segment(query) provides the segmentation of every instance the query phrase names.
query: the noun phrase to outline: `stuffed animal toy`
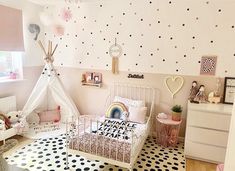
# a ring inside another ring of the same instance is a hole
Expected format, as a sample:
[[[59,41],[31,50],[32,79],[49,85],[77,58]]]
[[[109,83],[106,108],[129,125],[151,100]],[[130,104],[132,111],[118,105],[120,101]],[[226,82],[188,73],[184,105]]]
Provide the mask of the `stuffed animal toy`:
[[[20,117],[19,122],[17,122],[14,126],[14,127],[16,130],[18,134],[26,133],[29,128],[29,126],[26,120],[27,119],[21,118]]]
[[[0,120],[4,121],[5,123],[5,128],[7,129],[11,128],[11,125],[10,121],[5,115],[1,114],[0,115]]]
[[[198,85],[197,81],[193,81],[192,84],[192,88],[191,86],[189,97],[188,96],[189,101],[193,101],[197,94],[198,90]]]
[[[40,121],[40,120],[38,113],[40,112],[34,111],[32,113],[27,116],[26,120],[29,124],[33,124],[34,126],[34,124],[38,125]]]
[[[19,116],[20,118],[21,111],[12,111],[10,112],[9,112],[5,115],[9,120],[11,124],[14,124],[18,122],[19,120]]]
[[[200,85],[198,92],[195,97],[194,100],[195,101],[201,103],[205,103],[207,99],[206,100],[205,90],[205,86],[204,85]]]
[[[5,121],[4,120],[0,120],[0,131],[7,129],[5,127]]]
[[[121,119],[125,121],[128,121],[129,115],[130,114],[126,111],[125,111],[123,112],[122,112],[120,120]]]
[[[209,93],[208,97],[208,101],[211,103],[216,103],[216,104],[220,102],[221,98],[222,97],[214,95],[217,93],[212,92],[210,93]]]

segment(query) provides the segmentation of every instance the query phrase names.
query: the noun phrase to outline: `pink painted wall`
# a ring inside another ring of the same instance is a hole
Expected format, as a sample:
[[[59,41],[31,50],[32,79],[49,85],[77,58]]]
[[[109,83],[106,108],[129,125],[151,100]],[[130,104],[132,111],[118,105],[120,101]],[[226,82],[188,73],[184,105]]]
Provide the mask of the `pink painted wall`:
[[[114,75],[109,71],[98,71],[103,73],[103,79],[104,85],[101,89],[96,88],[88,87],[81,86],[81,76],[83,72],[88,70],[83,70],[72,68],[57,68],[61,74],[62,81],[72,97],[79,108],[79,111],[83,114],[98,114],[100,111],[105,112],[104,105],[105,101],[109,92],[108,86],[115,82],[121,82],[138,84],[151,86],[156,88],[160,90],[160,98],[158,103],[156,100],[156,109],[155,113],[164,112],[170,113],[170,109],[173,104],[180,104],[184,107],[183,114],[183,121],[180,135],[184,137],[185,131],[185,123],[187,108],[187,100],[192,81],[197,80],[200,84],[204,84],[206,87],[206,91],[207,93],[211,91],[216,89],[216,77],[196,76],[184,76],[185,83],[181,91],[176,95],[174,100],[172,100],[171,96],[164,84],[164,78],[170,75],[160,74],[145,74],[145,80],[131,79],[127,79],[128,72],[122,72],[118,75]],[[222,82],[223,85],[223,79]]]
[[[216,77],[194,76],[183,76],[185,80],[185,83],[181,91],[177,95],[173,102],[170,94],[167,90],[164,84],[164,78],[169,75],[159,74],[145,74],[145,80],[131,79],[127,79],[128,72],[122,72],[118,75],[114,75],[109,71],[100,71],[103,75],[104,86],[100,88],[85,87],[81,86],[81,76],[83,72],[88,71],[74,68],[58,68],[58,70],[61,75],[62,82],[76,104],[81,114],[97,114],[105,112],[104,105],[105,101],[109,92],[109,86],[114,82],[121,82],[138,84],[152,86],[160,90],[159,98],[159,102],[156,100],[156,114],[159,112],[170,112],[170,109],[173,104],[180,104],[184,107],[183,115],[184,121],[181,128],[181,136],[184,136],[185,132],[185,122],[187,106],[187,99],[190,87],[193,80],[197,80],[201,84],[206,85],[206,91],[209,92],[216,88]],[[0,83],[0,96],[2,97],[12,95],[17,95],[17,106],[21,110],[31,92],[41,72],[42,67],[25,67],[24,72],[25,80],[20,82],[8,83]]]

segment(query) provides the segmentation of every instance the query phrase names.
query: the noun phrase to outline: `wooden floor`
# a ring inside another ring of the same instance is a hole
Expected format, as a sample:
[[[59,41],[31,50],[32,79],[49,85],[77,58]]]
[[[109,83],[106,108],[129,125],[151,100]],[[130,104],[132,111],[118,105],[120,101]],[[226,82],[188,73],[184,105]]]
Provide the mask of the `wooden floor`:
[[[190,159],[186,159],[186,171],[216,171],[216,164],[209,163],[201,161]]]

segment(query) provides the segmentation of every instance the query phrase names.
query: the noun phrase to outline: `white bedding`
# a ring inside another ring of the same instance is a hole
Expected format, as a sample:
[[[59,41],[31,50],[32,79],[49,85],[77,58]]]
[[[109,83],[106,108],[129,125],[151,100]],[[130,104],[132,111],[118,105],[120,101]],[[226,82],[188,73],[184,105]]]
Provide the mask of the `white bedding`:
[[[133,135],[135,136],[135,140],[136,139],[142,138],[141,137],[145,131],[146,127],[146,124],[142,124],[130,122],[127,122],[127,124],[125,124],[125,121],[117,119],[103,118],[98,121],[100,122],[93,121],[91,122],[91,126],[86,129],[85,132],[90,133],[97,133],[97,129],[98,131],[98,135],[103,135],[107,137],[117,139],[120,141],[130,142],[131,144],[132,138],[131,140],[132,131],[133,129]],[[127,126],[126,128],[124,127]]]

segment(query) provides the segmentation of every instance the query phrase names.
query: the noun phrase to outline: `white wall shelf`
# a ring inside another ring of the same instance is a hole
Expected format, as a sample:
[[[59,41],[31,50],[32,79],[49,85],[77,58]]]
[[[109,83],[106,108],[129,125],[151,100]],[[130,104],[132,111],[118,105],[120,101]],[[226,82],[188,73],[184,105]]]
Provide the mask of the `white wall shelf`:
[[[87,86],[101,88],[102,87],[102,83],[96,83],[98,84],[94,83],[90,83],[82,82],[82,86]]]

